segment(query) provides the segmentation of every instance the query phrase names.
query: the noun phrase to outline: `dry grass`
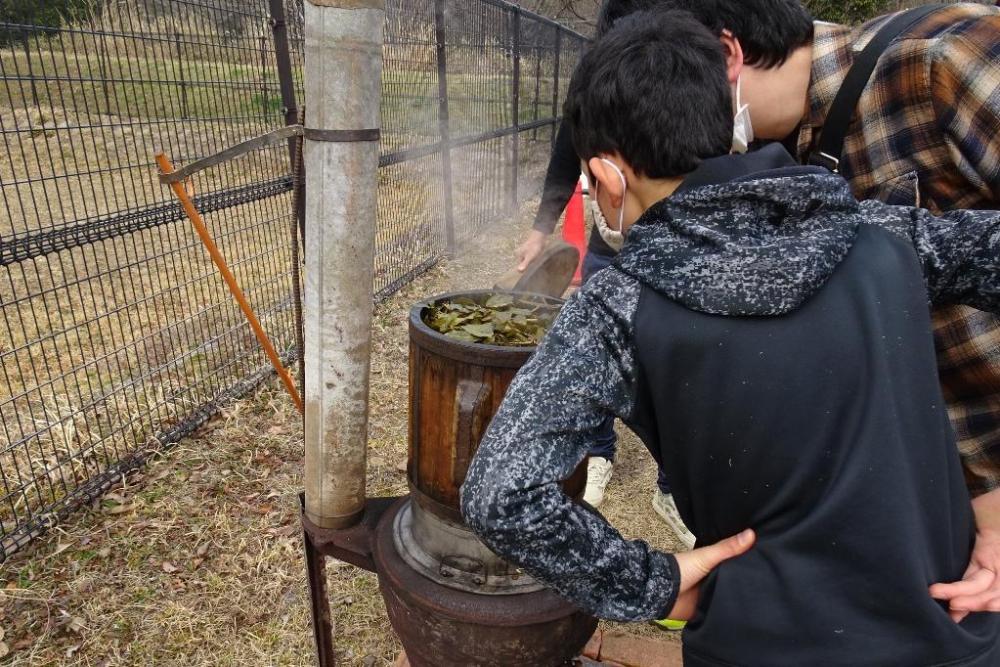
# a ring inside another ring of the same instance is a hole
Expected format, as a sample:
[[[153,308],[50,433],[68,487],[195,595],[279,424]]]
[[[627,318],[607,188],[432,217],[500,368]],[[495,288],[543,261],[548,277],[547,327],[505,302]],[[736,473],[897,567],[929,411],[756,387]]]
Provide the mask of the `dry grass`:
[[[302,449],[299,417],[276,383],[232,407],[194,437],[184,441],[86,513],[79,514],[4,565],[0,587],[0,626],[10,665],[312,665],[312,643],[297,513],[297,493],[301,489]],[[406,456],[406,377],[397,370],[405,366],[408,305],[425,295],[472,286],[487,286],[507,267],[516,240],[526,228],[526,218],[518,225],[497,225],[470,246],[457,260],[440,265],[377,309],[374,326],[371,441],[368,491],[371,496],[405,493],[405,477],[398,464]],[[342,665],[388,665],[400,648],[388,625],[374,576],[345,565],[328,568]],[[648,455],[633,437],[624,437],[604,511],[627,535],[641,535],[664,548],[674,547],[667,529],[655,518],[648,501],[656,474]],[[627,628],[631,632],[657,632],[644,626]]]
[[[10,535],[25,518],[37,516],[131,452],[159,446],[154,437],[224,389],[267,363],[208,255],[186,220],[47,255],[0,270],[0,467],[6,478],[0,509],[0,536]],[[220,147],[255,133],[254,127],[238,123],[209,127],[200,122],[162,128],[131,118],[78,115],[72,108],[46,107],[39,110],[13,109],[7,119],[21,132],[7,162],[0,163],[0,178],[11,215],[0,221],[0,236],[11,236],[159,202],[174,203],[147,163],[158,146],[167,146],[176,161],[204,146]],[[204,216],[216,241],[276,345],[283,350],[292,344],[290,231],[292,194],[232,207]],[[381,189],[378,244],[383,285],[398,276],[388,274],[435,254],[437,235],[427,233],[437,201],[431,196],[438,184],[410,162],[392,167],[392,182]],[[190,186],[199,194],[253,183],[286,173],[288,156],[283,145],[257,152],[198,175]]]

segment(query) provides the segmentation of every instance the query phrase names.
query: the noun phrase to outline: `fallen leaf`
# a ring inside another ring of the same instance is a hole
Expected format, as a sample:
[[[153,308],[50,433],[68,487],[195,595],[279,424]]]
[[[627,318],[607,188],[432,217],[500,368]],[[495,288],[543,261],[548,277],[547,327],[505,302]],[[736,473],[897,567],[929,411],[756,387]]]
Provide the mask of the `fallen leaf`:
[[[72,617],[69,624],[67,625],[67,629],[72,632],[79,634],[86,628],[84,620],[80,617]]]
[[[0,660],[10,654],[10,649],[6,643],[0,640]]]
[[[59,543],[51,555],[54,556],[60,554],[71,546],[69,543]]]
[[[274,535],[284,537],[289,537],[299,532],[300,527],[294,524],[283,527],[274,530]]]
[[[204,563],[205,559],[203,558],[194,558],[192,562],[192,565],[193,569],[198,569],[202,563]]]
[[[161,569],[166,573],[171,574],[178,571],[178,568],[168,561],[163,561],[161,565]]]
[[[135,505],[130,503],[122,504],[116,505],[107,509],[106,512],[113,515],[117,515],[125,513],[131,511],[135,509]]]
[[[210,546],[210,542],[205,542],[199,546],[196,551],[196,555],[200,557],[205,556]]]
[[[111,553],[111,547],[103,547],[96,552],[99,558],[105,559],[109,557]]]
[[[66,658],[73,658],[74,654],[78,652],[82,645],[83,644],[78,644],[68,648],[65,653]]]

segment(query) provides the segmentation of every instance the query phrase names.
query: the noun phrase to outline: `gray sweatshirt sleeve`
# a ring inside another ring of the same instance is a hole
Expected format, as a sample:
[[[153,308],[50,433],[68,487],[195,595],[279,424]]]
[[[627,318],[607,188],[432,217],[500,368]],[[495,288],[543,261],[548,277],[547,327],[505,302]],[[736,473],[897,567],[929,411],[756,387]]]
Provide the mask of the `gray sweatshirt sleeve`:
[[[959,210],[936,216],[924,209],[890,206],[872,201],[862,202],[863,213],[866,219],[912,241],[922,267],[931,303],[935,305],[949,305],[962,304],[993,313],[1000,313],[1000,211]]]
[[[953,211],[936,218],[926,210],[915,210],[912,215],[913,220],[912,235],[927,280],[932,304],[964,304],[987,312],[1000,313],[1000,211]]]
[[[536,353],[517,375],[487,432],[470,467],[461,494],[462,513],[473,530],[493,551],[514,563],[586,611],[608,620],[633,621],[663,618],[675,603],[679,582],[676,560],[672,555],[656,551],[641,540],[626,540],[598,514],[570,501],[559,485],[586,456],[598,427],[608,414],[627,418],[634,409],[637,382],[632,328],[641,286],[613,268],[601,272],[569,300]]]

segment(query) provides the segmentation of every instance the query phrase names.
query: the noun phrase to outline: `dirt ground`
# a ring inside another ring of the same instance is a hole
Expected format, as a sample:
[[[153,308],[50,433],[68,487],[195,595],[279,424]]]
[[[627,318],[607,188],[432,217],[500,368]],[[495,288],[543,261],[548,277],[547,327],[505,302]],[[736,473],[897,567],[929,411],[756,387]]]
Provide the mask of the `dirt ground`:
[[[78,514],[2,566],[0,573],[0,665],[310,665],[314,658],[297,508],[303,461],[300,419],[276,381],[236,404],[198,433],[164,454],[90,510]],[[409,304],[425,296],[454,289],[487,286],[510,266],[514,246],[526,229],[537,202],[527,202],[517,223],[498,224],[464,249],[458,258],[441,264],[376,309],[374,329],[368,494],[373,496],[405,493],[406,407],[406,324]],[[344,665],[389,665],[401,648],[387,622],[374,575],[333,561],[328,567],[339,657]],[[632,434],[624,433],[614,476],[602,512],[628,536],[640,536],[666,550],[677,546],[650,506],[656,468]],[[652,626],[609,626],[638,634],[664,636]]]

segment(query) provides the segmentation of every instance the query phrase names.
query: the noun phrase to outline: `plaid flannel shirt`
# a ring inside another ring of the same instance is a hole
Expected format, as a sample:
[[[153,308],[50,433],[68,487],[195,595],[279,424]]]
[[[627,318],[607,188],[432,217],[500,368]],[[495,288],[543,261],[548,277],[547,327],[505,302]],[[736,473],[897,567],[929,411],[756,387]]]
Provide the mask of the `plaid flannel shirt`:
[[[1000,209],[1000,9],[984,5],[962,4],[942,7],[918,23],[886,49],[863,94],[845,140],[839,169],[859,199],[877,199],[893,204],[922,206],[936,212],[962,208]],[[937,310],[934,320],[940,378],[966,472],[969,487],[974,496],[1000,487],[1000,318],[963,306]],[[881,17],[858,28],[816,23],[808,113],[798,135],[798,159],[806,160],[816,144],[829,108],[856,54],[868,43],[889,17]]]

